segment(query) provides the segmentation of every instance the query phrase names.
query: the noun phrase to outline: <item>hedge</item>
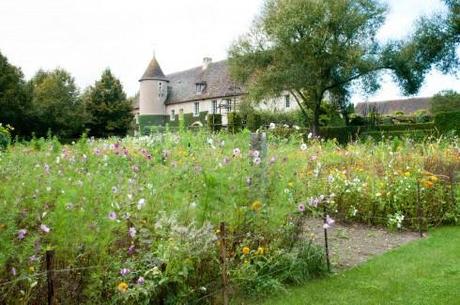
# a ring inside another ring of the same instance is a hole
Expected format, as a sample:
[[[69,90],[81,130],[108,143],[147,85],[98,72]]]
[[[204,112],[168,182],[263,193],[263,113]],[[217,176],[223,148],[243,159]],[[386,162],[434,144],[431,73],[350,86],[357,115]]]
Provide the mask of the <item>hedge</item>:
[[[460,111],[456,111],[454,112],[442,112],[435,115],[434,125],[435,125],[438,131],[442,134],[444,134],[453,131],[460,135]]]
[[[242,116],[239,113],[233,112],[227,114],[228,122],[227,126],[228,130],[229,131],[233,133],[241,131],[243,127],[243,120]]]
[[[246,122],[246,128],[253,132],[260,128],[261,124],[261,118],[260,114],[256,113],[250,113],[247,115]]]
[[[218,131],[221,129],[222,125],[222,115],[220,114],[208,114],[207,121],[207,125],[210,131]]]

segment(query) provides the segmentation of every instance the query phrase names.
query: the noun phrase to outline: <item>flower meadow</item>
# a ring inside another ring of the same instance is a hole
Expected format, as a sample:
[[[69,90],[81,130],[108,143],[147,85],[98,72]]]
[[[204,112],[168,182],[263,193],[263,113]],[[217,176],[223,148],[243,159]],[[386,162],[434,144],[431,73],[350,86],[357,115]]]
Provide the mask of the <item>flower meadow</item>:
[[[302,234],[304,222],[310,217],[325,217],[324,228],[328,229],[337,221],[362,223],[398,229],[417,229],[422,220],[425,227],[456,223],[460,216],[460,192],[455,177],[460,168],[460,150],[458,138],[432,139],[421,144],[404,138],[378,142],[368,141],[341,146],[334,142],[293,135],[287,139],[268,134],[267,151],[250,150],[250,132],[235,134],[199,132],[159,133],[146,137],[99,140],[83,138],[75,143],[63,146],[55,139],[35,139],[26,144],[16,143],[0,154],[0,304],[44,304],[47,297],[46,251],[53,251],[55,269],[53,273],[54,297],[58,304],[191,304],[221,303],[219,290],[222,286],[222,250],[226,257],[225,268],[233,294],[260,295],[321,275],[325,270],[323,250]],[[226,225],[225,236],[220,230],[222,222]],[[224,237],[226,242],[223,251],[221,242]]]

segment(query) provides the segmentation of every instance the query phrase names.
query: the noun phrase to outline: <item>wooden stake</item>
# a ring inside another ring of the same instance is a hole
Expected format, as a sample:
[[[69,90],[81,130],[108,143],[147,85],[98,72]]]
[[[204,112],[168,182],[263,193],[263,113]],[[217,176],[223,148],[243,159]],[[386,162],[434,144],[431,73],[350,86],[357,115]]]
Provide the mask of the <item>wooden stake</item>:
[[[228,287],[228,278],[226,262],[226,232],[225,223],[221,221],[220,226],[220,258],[221,262],[222,284],[222,291],[223,303],[224,305],[228,305],[229,303],[227,287]]]
[[[54,250],[48,250],[50,251],[46,251],[46,261],[47,279],[48,299],[48,305],[53,305],[54,303],[54,286],[52,274],[53,270]]]

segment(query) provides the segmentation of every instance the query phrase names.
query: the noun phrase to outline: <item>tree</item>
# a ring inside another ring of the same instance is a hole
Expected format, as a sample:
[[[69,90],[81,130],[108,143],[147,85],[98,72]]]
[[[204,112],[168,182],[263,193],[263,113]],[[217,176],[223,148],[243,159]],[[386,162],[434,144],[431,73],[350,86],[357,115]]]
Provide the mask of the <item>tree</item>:
[[[460,94],[454,91],[448,90],[450,91],[444,91],[439,93],[433,97],[431,101],[432,107],[432,113],[435,114],[442,112],[453,112],[460,111]],[[459,124],[460,126],[460,121]]]
[[[0,53],[0,123],[6,125],[8,124],[14,127],[14,133],[17,135],[26,135],[31,133],[30,125],[29,114],[31,100],[29,92],[25,82],[24,77],[20,69],[10,64],[5,56]]]
[[[256,20],[250,32],[234,43],[229,52],[230,71],[235,79],[244,83],[248,91],[248,98],[259,101],[288,91],[293,95],[305,117],[308,117],[308,108],[312,111],[311,129],[314,135],[318,135],[319,129],[320,106],[324,99],[333,97],[337,103],[342,104],[341,109],[347,109],[348,98],[352,85],[361,85],[365,91],[371,93],[378,89],[378,71],[389,68],[381,59],[381,49],[375,38],[377,31],[383,24],[386,11],[386,7],[376,0],[266,0],[262,13]]]
[[[31,114],[34,119],[32,124],[34,127],[34,132],[39,136],[45,136],[48,131],[61,138],[69,138],[78,137],[83,132],[84,116],[83,106],[79,96],[79,91],[72,76],[66,71],[62,69],[56,69],[52,71],[47,71],[39,70],[30,81],[30,85],[32,89],[32,103]]]
[[[110,70],[108,69],[103,72],[100,80],[96,82],[94,86],[88,88],[84,94],[83,98],[85,102],[86,110],[89,116],[89,119],[86,125],[89,130],[89,134],[97,137],[120,136],[125,136],[129,129],[133,119],[132,108],[132,102],[128,101],[123,89],[120,81],[114,77]]]
[[[447,10],[443,13],[437,13],[432,16],[425,16],[419,19],[416,24],[416,29],[409,39],[389,43],[384,51],[387,64],[392,65],[395,69],[396,78],[406,94],[412,94],[417,93],[421,86],[426,75],[435,67],[442,72],[455,74],[458,70],[460,66],[460,60],[458,54],[458,48],[460,44],[460,0],[444,0]]]

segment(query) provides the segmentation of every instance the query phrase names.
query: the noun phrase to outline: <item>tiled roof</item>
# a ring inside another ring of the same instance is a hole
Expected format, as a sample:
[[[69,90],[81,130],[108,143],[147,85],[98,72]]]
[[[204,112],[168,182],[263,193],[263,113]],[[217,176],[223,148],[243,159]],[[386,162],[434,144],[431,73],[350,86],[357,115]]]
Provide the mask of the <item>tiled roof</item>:
[[[167,80],[158,62],[155,57],[153,57],[143,75],[141,79],[139,80]]]
[[[220,97],[243,95],[244,91],[242,86],[234,82],[230,77],[227,62],[226,60],[209,64],[205,70],[202,66],[183,71],[167,75],[166,77],[169,81],[169,86],[171,87],[166,104],[173,104],[196,100],[209,99]],[[200,95],[196,93],[196,85],[201,83],[205,83],[205,88]]]
[[[366,115],[372,112],[377,112],[384,115],[394,114],[396,112],[400,111],[406,114],[411,114],[419,110],[427,110],[429,113],[431,110],[431,98],[410,98],[408,99],[392,100],[388,101],[374,102],[368,102],[358,103],[355,107],[355,113],[362,115]]]

